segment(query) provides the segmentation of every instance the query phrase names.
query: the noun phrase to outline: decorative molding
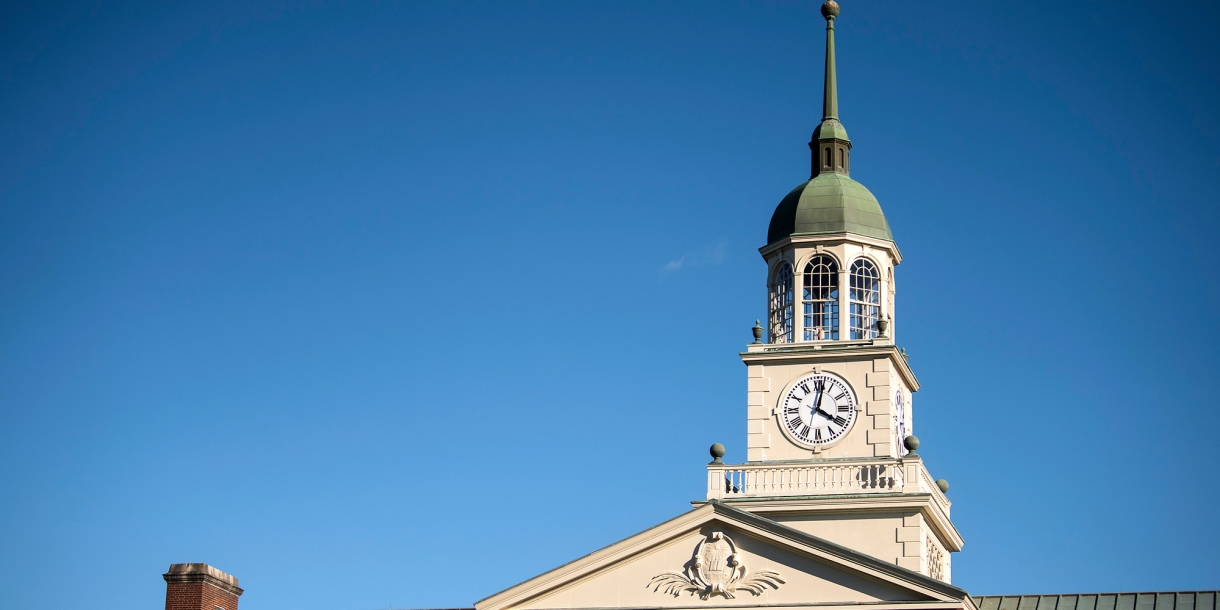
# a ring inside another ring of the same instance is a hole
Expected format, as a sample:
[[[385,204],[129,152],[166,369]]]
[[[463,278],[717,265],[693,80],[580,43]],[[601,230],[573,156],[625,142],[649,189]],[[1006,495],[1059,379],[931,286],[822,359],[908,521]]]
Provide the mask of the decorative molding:
[[[741,554],[728,536],[721,532],[714,532],[696,545],[691,561],[684,566],[684,572],[666,572],[651,579],[647,586],[655,592],[662,592],[678,597],[683,591],[706,600],[718,594],[728,599],[735,599],[735,593],[746,590],[756,596],[761,595],[767,587],[778,589],[784,582],[775,571],[757,571],[747,578],[747,569],[741,559]]]
[[[857,360],[873,360],[884,357],[889,359],[909,392],[917,392],[921,385],[912,371],[908,362],[901,355],[899,348],[890,344],[877,344],[872,340],[841,340],[818,343],[807,342],[784,344],[766,344],[764,350],[743,352],[739,354],[746,366],[796,364],[817,365],[825,361],[841,362],[846,359]]]
[[[698,502],[695,509],[611,545],[475,602],[475,610],[510,610],[598,574],[609,568],[639,559],[672,543],[675,537],[688,535],[702,527],[721,529],[731,527],[740,530],[761,544],[792,552],[887,586],[910,592],[915,598],[929,600],[913,604],[902,602],[877,605],[857,604],[824,607],[828,610],[859,610],[869,607],[885,610],[955,610],[972,610],[976,607],[963,589],[898,566],[893,563],[828,541],[733,506],[728,502]],[[891,502],[917,510],[932,504],[927,494],[865,497],[866,501]],[[781,502],[765,501],[761,508],[782,509],[792,506],[793,498],[784,498]],[[706,604],[710,609],[716,603],[692,601],[688,607]],[[745,504],[752,512],[761,507],[746,500]],[[859,510],[849,500],[845,507],[855,513]],[[840,503],[845,496],[835,496],[833,500]],[[772,604],[772,610],[782,610],[781,606]],[[924,520],[934,518],[925,511]],[[816,503],[821,499],[807,500]]]
[[[929,577],[944,581],[944,557],[938,545],[928,536],[925,543],[928,550]]]

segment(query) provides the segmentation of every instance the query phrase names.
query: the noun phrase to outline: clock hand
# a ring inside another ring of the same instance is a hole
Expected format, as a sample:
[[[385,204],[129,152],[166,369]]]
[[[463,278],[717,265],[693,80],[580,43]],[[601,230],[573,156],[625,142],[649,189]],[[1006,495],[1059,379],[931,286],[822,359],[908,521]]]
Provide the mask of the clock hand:
[[[815,386],[816,390],[815,400],[813,402],[813,407],[810,413],[820,410],[820,404],[823,394],[823,386]]]
[[[824,396],[824,391],[820,390],[819,391],[815,401],[813,410],[816,412],[820,412],[829,419],[833,420],[833,416],[832,416],[826,411],[822,409],[821,403]]]

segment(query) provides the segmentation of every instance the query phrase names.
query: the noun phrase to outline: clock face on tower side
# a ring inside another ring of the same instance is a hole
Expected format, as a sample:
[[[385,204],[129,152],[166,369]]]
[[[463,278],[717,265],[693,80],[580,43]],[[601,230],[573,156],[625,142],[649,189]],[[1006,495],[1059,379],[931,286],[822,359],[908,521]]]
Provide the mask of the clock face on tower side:
[[[856,417],[856,398],[850,384],[836,375],[824,373],[813,373],[803,377],[793,384],[782,397],[779,407],[780,419],[786,434],[799,443],[810,446],[823,446],[837,441],[844,437],[854,424]]]
[[[905,396],[903,390],[900,388],[895,390],[895,396],[893,401],[894,409],[894,419],[895,445],[900,457],[907,453],[903,443],[907,435],[906,426],[906,411]]]

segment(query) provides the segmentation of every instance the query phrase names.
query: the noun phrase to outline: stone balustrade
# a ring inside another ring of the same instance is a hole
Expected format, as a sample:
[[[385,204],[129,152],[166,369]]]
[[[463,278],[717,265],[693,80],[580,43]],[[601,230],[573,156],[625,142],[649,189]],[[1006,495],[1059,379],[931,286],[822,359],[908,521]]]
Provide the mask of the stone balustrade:
[[[832,459],[808,462],[760,462],[735,465],[709,463],[707,498],[719,500],[741,498],[810,496],[845,494],[894,493],[929,493],[937,505],[948,515],[951,504],[930,476],[920,459],[880,459]]]

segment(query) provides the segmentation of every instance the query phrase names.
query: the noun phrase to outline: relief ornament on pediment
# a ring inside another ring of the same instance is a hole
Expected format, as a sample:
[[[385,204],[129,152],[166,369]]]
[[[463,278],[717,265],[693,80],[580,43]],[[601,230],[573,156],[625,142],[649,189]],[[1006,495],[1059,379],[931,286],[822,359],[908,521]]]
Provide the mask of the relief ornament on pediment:
[[[684,572],[667,572],[653,577],[647,586],[655,592],[661,592],[678,597],[683,591],[706,600],[717,594],[732,600],[737,592],[747,591],[757,596],[762,594],[767,586],[777,590],[784,582],[775,571],[759,571],[749,574],[735,545],[727,535],[721,532],[713,532],[696,546],[693,557],[684,567]]]

